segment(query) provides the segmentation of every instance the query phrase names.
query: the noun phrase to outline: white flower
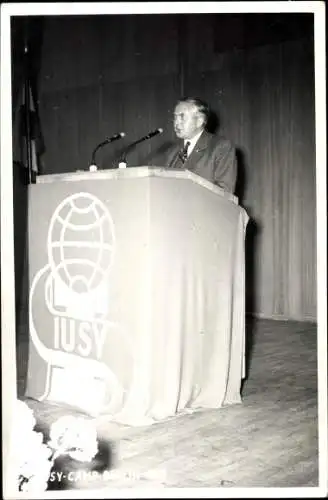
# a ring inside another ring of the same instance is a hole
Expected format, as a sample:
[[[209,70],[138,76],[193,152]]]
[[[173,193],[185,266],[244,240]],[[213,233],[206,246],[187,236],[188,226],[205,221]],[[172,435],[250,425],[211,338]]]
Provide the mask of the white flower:
[[[56,455],[68,454],[72,458],[79,461],[86,462],[91,461],[98,451],[97,434],[96,428],[91,421],[81,417],[76,417],[67,415],[60,418],[52,424],[50,431],[50,440],[47,445],[56,451]]]
[[[35,492],[38,485],[43,488],[39,491],[44,491],[44,483],[47,483],[52,465],[53,465],[53,461],[49,459],[52,453],[51,449],[42,443],[42,434],[31,431],[26,436],[26,446],[22,443],[20,447],[16,448],[12,463],[12,465],[15,469],[21,491],[33,491],[29,488],[33,488]],[[26,484],[31,482],[31,484]]]
[[[21,470],[21,474],[20,475],[22,480],[21,485],[21,491],[36,492],[41,491],[45,491],[47,488],[47,484],[52,466],[53,462],[40,456],[38,460],[33,460],[32,462],[25,464],[25,469]]]
[[[36,422],[32,411],[26,404],[21,401],[17,400],[16,405],[16,410],[13,424],[11,440],[10,461],[12,469],[13,468],[16,479],[17,486],[20,491],[45,491],[47,488],[47,483],[53,462],[50,458],[52,454],[52,450],[48,446],[43,443],[43,434],[33,430]]]
[[[33,476],[26,482],[22,483],[21,488],[20,486],[20,491],[25,492],[34,492],[34,493],[46,491],[48,487],[48,483],[39,479],[37,476]]]
[[[16,400],[14,412],[13,429],[15,429],[15,433],[20,432],[22,435],[28,431],[32,431],[36,423],[36,420],[34,416],[31,408],[29,408],[27,404],[20,400]]]
[[[43,434],[33,430],[36,423],[33,412],[24,402],[17,400],[14,420],[12,430],[10,458],[16,481],[18,491],[38,493],[47,490],[49,476],[56,457],[66,454],[78,461],[87,462],[91,461],[98,451],[97,433],[96,428],[91,421],[80,417],[66,416],[59,418],[50,428],[50,439],[47,444],[43,444]]]

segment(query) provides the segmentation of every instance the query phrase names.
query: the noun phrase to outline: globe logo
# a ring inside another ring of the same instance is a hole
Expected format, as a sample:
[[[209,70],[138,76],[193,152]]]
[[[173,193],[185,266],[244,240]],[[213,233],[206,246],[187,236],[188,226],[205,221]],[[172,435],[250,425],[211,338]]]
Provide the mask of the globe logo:
[[[115,246],[115,234],[113,220],[107,208],[100,200],[90,193],[80,192],[69,196],[60,203],[53,214],[49,225],[47,247],[49,263],[53,282],[52,287],[52,304],[75,310],[74,317],[79,309],[83,317],[85,314],[85,307],[94,309],[101,308],[100,300],[105,300],[104,293],[107,283],[107,277],[113,261]]]
[[[110,343],[123,344],[123,352],[129,352],[129,359],[134,360],[129,339],[121,325],[110,317],[115,313],[115,304],[111,302],[115,292],[115,276],[112,285],[108,275],[113,265],[114,255],[116,246],[114,222],[106,205],[91,193],[79,192],[68,196],[58,204],[52,212],[47,233],[47,242],[46,253],[48,262],[36,272],[31,283],[29,306],[29,326],[30,336],[38,356],[45,362],[46,372],[41,388],[39,374],[35,373],[37,382],[35,389],[39,400],[47,399],[78,407],[92,414],[96,414],[106,406],[109,412],[123,404],[125,389],[116,372],[117,367],[112,368],[108,356]]]

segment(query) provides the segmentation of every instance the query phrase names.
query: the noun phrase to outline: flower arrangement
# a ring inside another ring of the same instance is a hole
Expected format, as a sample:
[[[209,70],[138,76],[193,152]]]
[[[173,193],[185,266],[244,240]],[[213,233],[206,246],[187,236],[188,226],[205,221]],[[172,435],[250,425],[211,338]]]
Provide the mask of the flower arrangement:
[[[36,420],[32,411],[24,401],[17,400],[12,431],[11,448],[11,465],[14,469],[18,491],[31,492],[41,492],[47,490],[50,473],[56,459],[60,456],[67,455],[78,462],[89,462],[94,458],[98,451],[97,431],[92,422],[83,417],[65,416],[59,418],[51,425],[48,443],[44,443],[44,437],[42,433],[35,430]]]

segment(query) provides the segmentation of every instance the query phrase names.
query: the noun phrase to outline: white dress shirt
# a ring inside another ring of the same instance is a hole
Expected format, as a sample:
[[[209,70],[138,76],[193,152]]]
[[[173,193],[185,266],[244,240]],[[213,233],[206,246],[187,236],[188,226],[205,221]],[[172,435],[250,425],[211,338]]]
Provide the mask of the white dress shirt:
[[[197,142],[203,131],[202,129],[194,138],[190,139],[185,139],[184,142],[184,146],[188,141],[190,144],[188,148],[187,156],[189,157],[195,146]]]

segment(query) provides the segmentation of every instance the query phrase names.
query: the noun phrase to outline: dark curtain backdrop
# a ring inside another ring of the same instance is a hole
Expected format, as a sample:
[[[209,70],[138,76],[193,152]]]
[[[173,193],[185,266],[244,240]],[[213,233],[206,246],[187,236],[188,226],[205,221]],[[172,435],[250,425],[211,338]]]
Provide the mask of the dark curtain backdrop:
[[[313,40],[306,32],[292,40],[273,42],[229,50],[218,43],[217,16],[196,15],[132,15],[72,17],[48,17],[43,19],[43,41],[40,62],[39,85],[39,108],[46,150],[43,156],[44,174],[88,169],[93,148],[106,137],[123,130],[127,136],[98,152],[97,163],[99,168],[112,168],[116,166],[122,148],[156,128],[163,127],[164,133],[140,145],[128,158],[129,165],[140,165],[151,162],[152,153],[173,137],[172,112],[177,98],[182,94],[196,95],[209,101],[221,132],[235,143],[238,149],[239,166],[238,195],[250,218],[246,239],[247,311],[267,317],[282,317],[306,320],[316,320],[316,214],[315,189],[314,69]]]

